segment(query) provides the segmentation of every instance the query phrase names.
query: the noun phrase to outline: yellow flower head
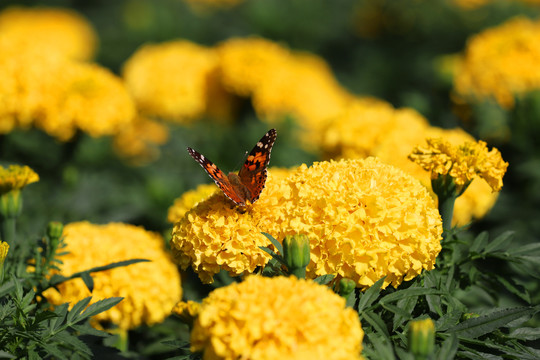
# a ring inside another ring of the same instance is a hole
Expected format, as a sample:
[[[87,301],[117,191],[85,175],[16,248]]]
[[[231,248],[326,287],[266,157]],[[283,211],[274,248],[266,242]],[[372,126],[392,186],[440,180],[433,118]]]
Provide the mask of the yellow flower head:
[[[540,33],[540,22],[531,20],[523,17],[518,17],[510,20],[501,25],[484,31],[474,36],[469,40],[465,51],[461,69],[454,80],[454,86],[457,93],[463,97],[481,100],[493,98],[503,107],[508,109],[514,107],[514,96],[540,88],[540,44],[538,40]]]
[[[69,9],[40,7],[32,8],[17,7],[8,8],[0,13],[0,37],[9,39],[27,47],[39,47],[42,51],[55,52],[69,58],[80,60],[90,60],[94,55],[97,44],[97,35],[89,22],[79,14]]]
[[[220,192],[195,206],[174,228],[172,243],[182,267],[192,266],[204,282],[212,282],[212,276],[222,268],[236,275],[254,271],[257,266],[264,266],[269,259],[268,254],[260,250],[258,246],[268,246],[269,242],[260,232],[267,232],[280,241],[287,235],[306,234],[310,240],[311,262],[307,268],[307,278],[313,278],[325,274],[334,274],[354,280],[359,287],[368,287],[383,276],[387,276],[385,285],[397,285],[404,279],[408,280],[419,274],[424,269],[431,269],[439,250],[442,230],[440,217],[428,192],[419,182],[397,169],[372,159],[362,160],[347,160],[316,163],[312,167],[302,166],[290,175],[275,176],[270,172],[265,188],[259,200],[243,213],[238,212]]]
[[[150,162],[158,158],[160,154],[159,145],[166,143],[169,137],[168,128],[162,123],[148,118],[140,117],[136,117],[133,123],[123,128],[115,135],[113,144],[116,151],[123,157],[135,164],[142,164]]]
[[[427,171],[431,173],[431,177],[434,179],[441,175],[448,175],[452,177],[456,185],[461,186],[466,186],[477,176],[484,179],[490,186],[493,191],[500,191],[503,184],[502,179],[509,164],[504,162],[499,151],[494,148],[489,152],[486,143],[482,141],[474,142],[466,142],[458,146],[454,146],[441,138],[428,138],[426,147],[417,146],[409,156],[410,160],[414,161]]]
[[[217,58],[214,50],[183,40],[179,40],[158,44],[145,45],[136,51],[124,65],[123,76],[129,89],[133,95],[141,112],[146,115],[159,117],[176,121],[182,123],[189,123],[203,115],[209,105],[209,96],[211,89],[211,79],[217,67]]]
[[[32,183],[39,181],[39,176],[28,166],[11,165],[7,168],[0,166],[0,194],[4,194],[13,190],[19,190],[25,186]]]
[[[191,326],[198,315],[200,311],[201,305],[200,303],[192,301],[186,301],[188,302],[179,301],[175,306],[172,311],[176,315],[185,323],[189,324]]]
[[[9,244],[6,242],[0,240],[0,266],[2,266],[3,265],[8,253],[9,249]],[[1,273],[1,268],[0,271]]]
[[[94,317],[95,322],[111,322],[123,329],[131,329],[143,324],[151,325],[162,321],[170,314],[173,307],[181,298],[180,274],[163,247],[163,239],[157,234],[146,231],[140,227],[119,223],[113,223],[106,225],[96,225],[86,222],[77,222],[66,225],[63,234],[67,245],[65,249],[68,253],[60,258],[62,262],[60,274],[66,276],[95,267],[131,259],[147,259],[151,262],[144,262],[100,272],[92,273],[94,284],[94,292],[90,293],[81,279],[73,279],[58,286],[59,292],[54,289],[48,289],[44,294],[51,303],[57,305],[67,302],[72,304],[88,296],[93,296],[93,302],[110,297],[125,297],[122,301],[113,308]]]
[[[195,189],[187,191],[180,197],[175,200],[173,205],[169,208],[168,213],[167,221],[174,224],[182,219],[186,213],[198,203],[203,200],[207,198],[218,190],[218,189],[214,183],[210,184],[201,184]]]
[[[361,354],[363,333],[358,317],[354,310],[345,306],[345,300],[326,287],[307,280],[299,280],[295,277],[281,277],[269,278],[258,276],[251,276],[241,283],[236,283],[213,291],[203,302],[191,335],[192,351],[204,351],[204,359],[238,359],[242,358],[255,360],[276,359],[311,359],[315,360],[332,359],[362,359]]]

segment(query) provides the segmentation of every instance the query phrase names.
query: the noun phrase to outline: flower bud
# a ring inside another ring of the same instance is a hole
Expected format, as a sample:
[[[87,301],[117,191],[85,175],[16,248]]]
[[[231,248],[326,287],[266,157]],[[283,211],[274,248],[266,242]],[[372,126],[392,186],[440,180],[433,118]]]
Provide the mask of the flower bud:
[[[1,241],[0,242],[0,286],[3,282],[4,276],[4,263],[9,249],[9,245],[7,242]]]
[[[60,222],[55,221],[51,221],[47,226],[47,235],[51,241],[52,242],[58,242],[58,239],[62,236],[63,232],[63,224]]]
[[[345,278],[344,278],[340,280],[339,284],[339,288],[338,292],[340,296],[346,299],[347,299],[349,295],[353,292],[356,286],[356,284],[353,280]]]
[[[283,257],[289,271],[289,273],[301,278],[305,278],[305,269],[310,261],[310,243],[308,237],[302,234],[298,234],[296,235],[290,235],[285,237],[282,244],[283,246]]]
[[[433,321],[429,318],[421,320],[414,320],[409,323],[409,350],[416,358],[421,359],[428,357],[434,351],[435,337],[435,329]]]

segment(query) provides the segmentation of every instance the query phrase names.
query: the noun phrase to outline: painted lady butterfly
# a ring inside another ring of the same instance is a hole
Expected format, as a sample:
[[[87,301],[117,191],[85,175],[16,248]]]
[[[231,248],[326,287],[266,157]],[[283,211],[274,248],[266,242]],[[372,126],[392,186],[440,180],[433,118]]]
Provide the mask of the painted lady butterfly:
[[[241,169],[237,174],[231,172],[227,175],[206,157],[194,150],[188,147],[187,149],[189,153],[205,170],[227,197],[231,199],[236,204],[243,207],[256,201],[259,197],[264,187],[267,176],[267,167],[269,163],[271,150],[277,136],[276,129],[271,129],[260,139],[251,151]]]

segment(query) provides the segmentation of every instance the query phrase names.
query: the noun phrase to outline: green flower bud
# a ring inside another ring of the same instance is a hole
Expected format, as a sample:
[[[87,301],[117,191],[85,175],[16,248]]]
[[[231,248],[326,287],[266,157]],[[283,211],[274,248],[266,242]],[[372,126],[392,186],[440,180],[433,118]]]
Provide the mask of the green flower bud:
[[[283,257],[289,271],[289,273],[301,278],[305,278],[305,270],[310,261],[310,244],[308,236],[301,234],[290,236],[286,236],[283,241]]]
[[[409,350],[416,358],[421,359],[426,358],[433,353],[435,342],[435,329],[433,321],[429,318],[425,319],[412,321],[409,324]]]
[[[61,236],[62,236],[63,230],[64,225],[60,222],[52,221],[47,225],[47,235],[52,242],[56,241],[56,243]]]
[[[344,278],[340,280],[339,285],[339,289],[338,291],[339,295],[346,299],[347,299],[349,295],[353,292],[356,286],[356,284],[353,280],[345,278]]]

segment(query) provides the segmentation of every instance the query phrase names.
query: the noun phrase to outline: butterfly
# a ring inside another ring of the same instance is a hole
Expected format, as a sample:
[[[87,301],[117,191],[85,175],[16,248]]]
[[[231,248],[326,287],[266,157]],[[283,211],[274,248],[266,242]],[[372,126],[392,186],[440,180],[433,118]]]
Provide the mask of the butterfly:
[[[187,151],[203,168],[228,198],[241,207],[254,203],[259,197],[264,188],[267,176],[267,167],[269,163],[271,150],[276,139],[277,134],[275,129],[271,129],[258,141],[247,157],[242,167],[237,174],[232,172],[227,175],[222,171],[212,162],[207,158],[198,152],[188,147]]]

